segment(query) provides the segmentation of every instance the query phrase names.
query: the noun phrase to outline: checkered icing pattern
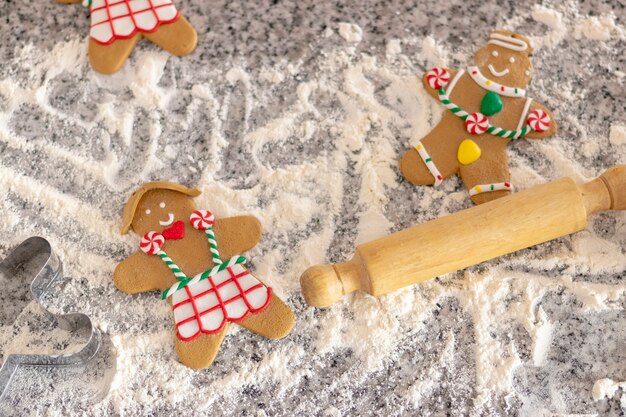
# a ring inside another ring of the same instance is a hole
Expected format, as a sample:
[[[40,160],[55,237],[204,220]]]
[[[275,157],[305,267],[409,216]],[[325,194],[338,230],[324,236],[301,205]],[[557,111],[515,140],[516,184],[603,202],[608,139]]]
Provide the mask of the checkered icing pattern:
[[[108,44],[117,39],[125,39],[133,37],[138,32],[152,32],[158,29],[160,24],[173,22],[179,18],[180,14],[171,0],[93,0],[91,7],[91,24],[90,35],[93,39],[102,44]]]
[[[175,292],[172,296],[172,305],[178,338],[184,341],[189,341],[194,339],[202,333],[209,334],[220,332],[227,322],[241,321],[251,313],[263,311],[269,304],[271,293],[271,289],[264,286],[242,266],[238,264],[228,268],[196,283],[185,287]]]

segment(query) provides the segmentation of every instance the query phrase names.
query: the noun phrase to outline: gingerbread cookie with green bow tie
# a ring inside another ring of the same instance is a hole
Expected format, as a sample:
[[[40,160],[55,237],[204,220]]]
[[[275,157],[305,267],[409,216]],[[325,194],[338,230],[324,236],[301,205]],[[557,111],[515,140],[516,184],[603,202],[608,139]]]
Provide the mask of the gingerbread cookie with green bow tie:
[[[122,233],[127,233],[132,228],[141,238],[139,250],[120,263],[114,271],[114,282],[121,291],[131,294],[156,290],[161,291],[162,299],[171,304],[175,330],[176,351],[182,363],[191,368],[206,368],[212,363],[231,323],[235,323],[260,335],[270,338],[282,338],[289,333],[294,324],[294,316],[291,310],[270,288],[265,285],[246,268],[246,258],[241,254],[254,247],[261,238],[261,225],[253,216],[241,216],[218,219],[209,211],[197,209],[192,198],[200,194],[199,190],[168,182],[153,182],[145,184],[133,193],[124,209]]]
[[[191,25],[180,13],[172,0],[56,0],[60,3],[81,3],[89,8],[91,17],[89,48],[88,53],[90,62],[93,68],[100,73],[111,74],[119,70],[141,38],[146,38],[172,54],[178,56],[187,55],[193,51],[197,43],[197,33]]]
[[[510,179],[506,151],[508,143],[522,138],[539,139],[554,135],[558,128],[550,111],[542,105],[528,97],[525,89],[532,76],[531,49],[529,40],[523,36],[509,31],[494,31],[490,36],[488,43],[477,51],[474,58],[475,65],[463,69],[433,68],[425,73],[422,80],[427,92],[441,103],[446,109],[441,121],[423,138],[404,154],[400,162],[401,171],[407,180],[417,185],[438,185],[446,178],[454,174],[459,174],[469,192],[471,199],[477,204],[507,195],[514,189]]]

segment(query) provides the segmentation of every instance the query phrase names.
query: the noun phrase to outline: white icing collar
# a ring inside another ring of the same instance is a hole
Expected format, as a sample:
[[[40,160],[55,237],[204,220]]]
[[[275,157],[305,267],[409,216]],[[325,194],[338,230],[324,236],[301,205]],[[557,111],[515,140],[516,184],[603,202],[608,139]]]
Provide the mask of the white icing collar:
[[[526,93],[525,89],[505,86],[494,81],[490,80],[483,76],[477,66],[471,66],[473,67],[468,67],[467,72],[476,83],[482,87],[486,89],[507,97],[525,97]]]

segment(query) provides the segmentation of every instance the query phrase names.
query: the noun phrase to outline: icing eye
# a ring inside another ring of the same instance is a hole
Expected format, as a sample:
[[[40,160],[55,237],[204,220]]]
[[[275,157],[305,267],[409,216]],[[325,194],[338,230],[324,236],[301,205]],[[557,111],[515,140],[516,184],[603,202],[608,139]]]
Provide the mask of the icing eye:
[[[491,55],[494,57],[497,57],[499,55],[498,51],[494,51],[496,50],[492,51]]]
[[[166,203],[162,202],[159,204],[160,208],[165,208],[165,204]]]
[[[151,214],[151,210],[150,209],[146,209],[145,211],[146,215],[150,215]]]
[[[515,62],[515,58],[514,57],[510,57],[508,60],[511,64]]]

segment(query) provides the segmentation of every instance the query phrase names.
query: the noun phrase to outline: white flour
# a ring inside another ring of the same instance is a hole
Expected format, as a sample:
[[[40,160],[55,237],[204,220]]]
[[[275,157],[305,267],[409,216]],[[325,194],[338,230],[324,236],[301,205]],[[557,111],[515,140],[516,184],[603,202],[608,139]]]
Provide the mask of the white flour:
[[[417,223],[469,206],[466,190],[453,178],[438,188],[400,189],[397,161],[404,148],[420,139],[437,121],[444,110],[423,91],[412,62],[442,65],[462,56],[431,37],[388,40],[385,60],[352,50],[368,30],[351,23],[339,23],[338,32],[349,44],[326,53],[319,63],[321,70],[314,78],[288,84],[300,72],[302,63],[292,62],[253,74],[241,66],[211,73],[215,83],[199,83],[184,91],[166,79],[167,54],[139,48],[121,72],[109,78],[83,69],[86,61],[84,38],[59,43],[51,53],[43,53],[34,46],[22,51],[17,61],[31,72],[28,85],[0,79],[0,95],[10,98],[0,109],[0,143],[26,153],[41,152],[49,163],[65,167],[104,189],[102,196],[112,196],[121,204],[134,185],[166,172],[174,160],[199,172],[197,203],[222,217],[244,213],[256,214],[265,227],[264,241],[249,254],[254,272],[283,297],[297,300],[299,275],[310,265],[342,260],[351,254],[334,252],[335,231],[342,226],[354,230],[353,244],[383,236],[398,227],[395,219],[411,215]],[[5,251],[30,234],[48,235],[66,267],[66,275],[74,278],[54,304],[58,309],[68,305],[89,315],[110,335],[118,355],[113,385],[107,398],[92,409],[92,414],[142,414],[145,405],[209,411],[219,402],[235,403],[242,390],[250,385],[276,386],[276,396],[286,395],[304,380],[317,378],[312,364],[351,350],[351,360],[362,365],[340,376],[333,384],[359,384],[395,357],[406,336],[419,333],[444,299],[456,299],[464,315],[470,316],[475,344],[475,398],[471,414],[483,415],[501,395],[506,398],[515,390],[514,375],[522,365],[542,366],[548,362],[557,318],[551,318],[545,297],[562,290],[580,305],[579,314],[594,314],[623,308],[626,283],[596,280],[605,275],[622,276],[626,268],[626,214],[609,214],[615,233],[603,234],[592,228],[533,251],[512,255],[480,268],[447,276],[379,298],[358,293],[326,310],[300,309],[296,325],[297,337],[312,339],[307,349],[294,336],[279,342],[261,342],[234,326],[218,359],[237,363],[199,374],[182,366],[175,358],[169,308],[153,294],[130,297],[116,291],[110,279],[116,262],[104,248],[136,249],[138,237],[118,235],[121,205],[109,207],[106,201],[95,201],[5,165],[0,166],[0,185],[12,198],[0,200],[0,232],[7,237]],[[532,166],[519,154],[511,155],[512,178],[521,189],[567,174],[582,182],[600,173],[583,168],[582,160],[595,154],[602,145],[623,156],[626,152],[626,136],[623,119],[601,138],[581,135],[579,160],[564,154],[560,140],[533,141],[529,147],[552,165],[548,176],[541,166]],[[536,48],[556,48],[568,36],[601,41],[625,35],[613,16],[571,17],[544,6],[536,6],[526,16],[548,26],[548,33],[533,38]],[[41,108],[51,116],[79,126],[94,136],[67,141],[26,140],[10,126],[12,117],[26,104]],[[61,73],[87,77],[87,82],[109,91],[97,102],[93,118],[77,118],[50,105],[52,80]],[[254,173],[245,188],[221,177],[229,144],[225,126],[237,115],[231,112],[234,93],[217,88],[223,84],[241,93],[242,144]],[[431,368],[422,369],[417,381],[401,390],[399,398],[418,408],[434,391],[443,372],[455,363],[455,333],[449,332]],[[190,101],[184,113],[169,122],[191,133],[198,112],[210,127],[205,134],[207,159],[188,151],[184,142],[169,143],[165,118],[179,95]],[[286,105],[260,126],[250,123],[251,116],[262,104],[265,89],[285,84]],[[314,154],[277,167],[266,152],[286,146],[320,148]],[[346,175],[348,171],[361,178],[353,209],[356,223],[344,225]],[[128,155],[136,151],[137,115],[143,114],[146,144],[141,148],[143,164],[130,171]],[[602,379],[593,386],[593,400],[614,396],[625,384]],[[511,335],[511,326],[521,329],[529,341],[530,357],[525,357]],[[414,213],[393,213],[393,200],[415,197]],[[41,208],[36,223],[23,216],[18,200]],[[14,339],[1,335],[0,346],[15,352],[24,338]],[[86,238],[69,239],[59,230],[77,228]],[[234,359],[226,353],[237,346],[248,354]],[[250,361],[253,340],[261,360]],[[565,85],[561,94],[574,98],[573,87]],[[341,415],[337,408],[329,407],[326,415]],[[403,53],[403,45],[411,45],[415,54]],[[62,407],[49,413],[63,414]]]

